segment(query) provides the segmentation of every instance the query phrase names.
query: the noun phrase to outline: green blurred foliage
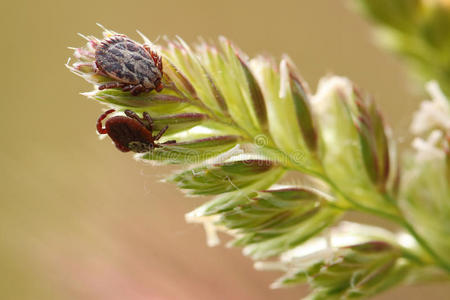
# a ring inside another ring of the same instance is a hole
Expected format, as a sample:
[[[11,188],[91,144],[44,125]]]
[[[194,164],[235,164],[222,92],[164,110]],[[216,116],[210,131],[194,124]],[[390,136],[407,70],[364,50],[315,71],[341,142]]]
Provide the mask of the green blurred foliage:
[[[450,2],[446,0],[435,1],[417,0],[356,0],[362,10],[373,20],[379,25],[380,39],[385,46],[406,59],[406,60],[421,76],[426,81],[433,80],[437,80],[446,95],[450,95]]]

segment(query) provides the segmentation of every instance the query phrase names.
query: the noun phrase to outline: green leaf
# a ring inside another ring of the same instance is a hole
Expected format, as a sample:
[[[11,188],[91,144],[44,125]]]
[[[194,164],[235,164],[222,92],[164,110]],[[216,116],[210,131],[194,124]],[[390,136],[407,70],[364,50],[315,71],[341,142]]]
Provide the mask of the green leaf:
[[[402,176],[400,184],[400,206],[403,212],[408,214],[409,220],[414,227],[440,256],[446,263],[450,264],[450,228],[450,178],[447,167],[448,153],[448,149],[442,149],[430,142],[416,138],[415,143],[417,150],[413,155],[406,156],[403,165]]]
[[[317,133],[313,121],[312,116],[311,109],[309,105],[310,101],[306,91],[302,84],[300,80],[298,79],[291,73],[290,77],[290,83],[292,92],[292,96],[295,106],[298,124],[302,132],[303,137],[311,152],[315,152],[317,148]]]
[[[183,94],[191,99],[198,99],[198,96],[194,88],[190,82],[182,72],[182,71],[175,67],[170,60],[164,59],[163,58],[164,74],[164,83],[171,85],[173,85],[179,89]]]
[[[214,195],[225,193],[241,189],[250,185],[261,179],[261,176],[268,176],[268,172],[278,167],[269,161],[257,160],[240,160],[216,164],[209,166],[200,167],[185,171],[172,177],[170,180],[176,183],[179,188],[190,190],[192,194],[203,195],[213,194]]]
[[[257,240],[260,234],[262,239],[266,236],[272,237],[290,230],[290,226],[294,226],[303,219],[306,219],[316,212],[320,205],[318,197],[314,194],[305,190],[293,188],[287,188],[278,190],[270,190],[265,192],[261,192],[249,202],[222,216],[221,223],[231,229],[239,229],[239,233],[252,233],[253,240]],[[251,243],[250,239],[247,243]]]
[[[163,145],[161,148],[157,148],[152,151],[138,157],[145,160],[151,160],[171,164],[191,164],[198,163],[218,155],[231,149],[239,142],[240,138],[239,136],[216,136],[200,139]]]
[[[169,42],[168,48],[162,50],[162,52],[166,57],[180,72],[189,82],[192,85],[199,100],[216,114],[222,117],[224,114],[220,103],[218,103],[213,89],[210,83],[208,76],[205,72],[205,70],[198,57],[188,45],[179,37],[178,40]]]
[[[422,39],[426,41],[428,45],[429,45],[439,52],[444,52],[450,50],[450,33],[448,29],[450,28],[450,8],[444,4],[436,4],[430,8],[424,16],[424,20],[420,29],[420,35]],[[448,52],[442,54],[446,56],[448,58]]]
[[[257,195],[256,191],[265,189],[269,187],[279,180],[284,175],[285,169],[277,167],[279,168],[274,168],[270,171],[265,173],[260,179],[249,185],[240,189],[236,189],[231,192],[225,193],[216,197],[212,200],[202,205],[187,215],[195,218],[210,217],[214,216],[219,217],[223,214],[232,211],[244,204]]]
[[[242,58],[238,56],[239,62],[240,60],[241,65],[246,77],[253,105],[253,109],[255,112],[258,119],[260,125],[264,132],[268,130],[268,123],[266,106],[262,92],[260,87],[256,79],[247,65]]]
[[[379,28],[378,33],[378,40],[387,48],[404,57],[409,65],[427,81],[436,80],[447,95],[450,96],[450,34],[448,29],[450,25],[450,7],[446,1],[402,0],[355,0],[366,14],[376,21]]]
[[[195,113],[182,113],[184,114],[168,115],[163,115],[156,117],[152,117],[153,121],[153,130],[158,131],[162,129],[166,126],[169,126],[165,134],[168,135],[187,130],[193,127],[201,124],[208,120],[209,116],[205,114]]]
[[[255,196],[242,199],[239,204],[226,211],[222,210],[221,217],[217,223],[234,231],[237,237],[230,245],[244,247],[244,251],[255,259],[259,259],[278,254],[302,243],[334,222],[341,215],[336,211],[328,207],[326,201],[310,190],[293,187],[286,187],[258,192]]]
[[[404,265],[404,261],[399,259],[401,253],[398,248],[383,241],[369,241],[364,243],[346,246],[335,249],[332,258],[328,260],[322,260],[311,265],[305,269],[297,269],[294,274],[305,274],[313,288],[313,292],[308,297],[308,299],[322,299],[322,297],[334,299],[365,298],[373,294],[381,291],[405,279]],[[281,278],[277,283],[278,285],[289,284],[296,281],[297,277],[290,276]]]
[[[365,166],[365,168],[370,178],[373,183],[377,184],[379,180],[378,160],[377,158],[376,151],[374,148],[372,136],[370,134],[370,130],[367,125],[363,120],[358,126],[358,130],[361,146],[361,150],[362,156]]]
[[[244,249],[244,253],[256,260],[263,259],[279,254],[295,247],[301,244],[320,232],[337,221],[340,216],[340,212],[331,208],[325,207],[297,220],[299,221],[291,229],[285,232],[281,231],[281,233],[273,232],[273,236],[266,236],[264,239],[264,231],[258,236],[259,242],[251,233],[247,234],[252,237],[249,244]],[[240,243],[239,239],[233,243]],[[246,236],[245,233],[243,239]]]
[[[356,0],[368,15],[381,24],[392,27],[398,30],[405,31],[411,31],[413,28],[421,9],[421,0]]]
[[[360,91],[354,88],[354,94],[357,111],[356,110],[357,117],[356,122],[361,144],[361,150],[366,169],[372,181],[379,189],[382,193],[386,191],[386,185],[389,178],[391,169],[390,164],[395,159],[390,157],[389,145],[393,146],[388,139],[386,133],[387,128],[373,100],[368,96],[363,96]]]
[[[190,111],[188,112],[198,112],[198,109],[186,100],[170,94],[163,94],[152,92],[147,94],[143,93],[137,96],[133,96],[128,92],[124,92],[117,89],[107,89],[107,90],[88,92],[90,93],[84,93],[87,97],[124,109],[130,109],[137,112],[147,111],[152,113],[152,115],[167,114]]]
[[[367,207],[395,215],[399,211],[383,197],[380,191],[384,191],[384,184],[387,178],[380,177],[380,170],[385,170],[386,166],[379,164],[380,156],[377,152],[377,135],[372,124],[374,119],[379,118],[369,114],[367,103],[355,93],[355,87],[348,79],[334,76],[322,79],[319,85],[319,90],[312,105],[317,117],[321,140],[321,160],[327,176],[346,196],[347,201],[356,207]],[[383,139],[384,146],[380,145],[380,150],[387,145]]]
[[[247,84],[245,75],[238,58],[231,46],[229,41],[222,39],[221,41],[222,51],[219,51],[216,47],[202,43],[198,48],[198,53],[202,63],[214,88],[219,99],[223,100],[233,121],[252,135],[257,135],[260,131],[259,124],[251,104],[251,96]]]

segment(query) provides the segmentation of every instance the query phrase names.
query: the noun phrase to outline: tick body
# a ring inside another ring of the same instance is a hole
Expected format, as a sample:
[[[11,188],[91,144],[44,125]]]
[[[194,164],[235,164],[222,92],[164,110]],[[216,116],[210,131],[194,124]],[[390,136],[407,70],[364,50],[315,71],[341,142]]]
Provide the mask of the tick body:
[[[97,130],[99,134],[107,134],[113,141],[118,149],[123,152],[127,152],[131,151],[139,153],[148,152],[161,146],[157,142],[169,127],[165,126],[157,135],[153,136],[153,132],[152,127],[153,121],[147,112],[143,112],[143,118],[141,118],[135,113],[129,110],[125,111],[126,116],[115,116],[108,119],[105,123],[105,127],[103,127],[102,122],[106,117],[114,111],[112,108],[100,116],[97,122]],[[161,144],[171,144],[176,142],[172,140]]]
[[[102,41],[95,51],[95,63],[99,72],[115,80],[114,82],[109,82],[99,86],[100,90],[111,88],[120,88],[125,91],[130,91],[131,94],[137,95],[143,92],[148,92],[154,89],[159,92],[164,88],[161,82],[163,73],[162,60],[160,56],[146,45],[142,46],[123,35],[114,35]]]

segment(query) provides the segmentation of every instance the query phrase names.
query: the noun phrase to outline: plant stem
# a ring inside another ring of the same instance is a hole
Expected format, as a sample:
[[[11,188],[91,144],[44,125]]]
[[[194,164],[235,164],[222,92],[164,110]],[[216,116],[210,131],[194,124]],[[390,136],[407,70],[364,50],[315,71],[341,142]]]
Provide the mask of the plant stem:
[[[415,263],[420,266],[424,266],[425,264],[425,262],[417,255],[411,251],[407,248],[402,246],[401,249],[402,257],[403,257]]]
[[[365,206],[358,202],[354,200],[343,192],[328,176],[324,175],[325,176],[321,176],[321,179],[325,181],[328,185],[344,198],[350,203],[354,206],[361,211],[371,214],[376,215],[383,218],[388,219],[396,223],[399,223],[399,219],[398,216],[384,211],[378,210],[377,209]]]
[[[399,219],[397,223],[407,230],[416,240],[423,249],[434,259],[436,263],[438,263],[440,267],[450,273],[450,264],[448,263],[439,256],[417,232],[412,225],[405,220],[403,219]]]

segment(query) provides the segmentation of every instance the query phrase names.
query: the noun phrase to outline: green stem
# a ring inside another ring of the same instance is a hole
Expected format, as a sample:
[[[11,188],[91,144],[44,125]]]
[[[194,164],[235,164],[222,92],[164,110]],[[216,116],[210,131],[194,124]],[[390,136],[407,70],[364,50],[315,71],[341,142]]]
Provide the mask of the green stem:
[[[425,239],[422,238],[417,232],[412,225],[405,220],[403,219],[398,219],[398,224],[405,228],[416,240],[422,248],[423,249],[435,260],[435,262],[439,264],[439,266],[445,270],[450,273],[450,264],[448,263],[439,256],[428,244]]]
[[[406,247],[402,247],[401,250],[401,256],[415,263],[420,266],[424,266],[425,264],[425,262],[417,255],[411,251],[407,248]]]
[[[365,206],[358,202],[354,200],[343,192],[331,179],[325,175],[320,177],[323,181],[324,181],[333,189],[350,203],[359,210],[364,212],[378,216],[383,218],[388,219],[396,223],[399,223],[399,219],[398,215],[396,215],[383,211],[373,208]]]

